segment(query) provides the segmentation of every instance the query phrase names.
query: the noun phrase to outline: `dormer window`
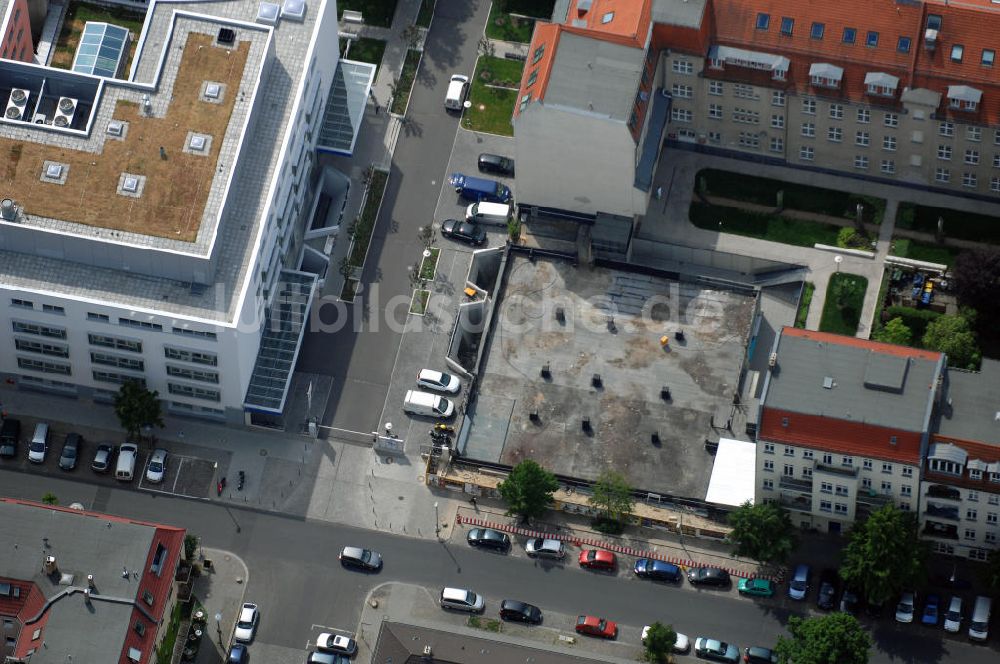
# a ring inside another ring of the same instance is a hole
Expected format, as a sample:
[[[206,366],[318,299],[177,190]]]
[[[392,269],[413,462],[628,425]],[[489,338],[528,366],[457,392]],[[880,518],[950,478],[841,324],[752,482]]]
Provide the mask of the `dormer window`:
[[[953,110],[960,110],[973,112],[977,110],[982,98],[982,91],[965,85],[948,86],[947,95],[949,108]]]
[[[959,44],[952,45],[951,54],[951,60],[957,63],[961,63],[963,58],[964,52],[964,46]]]
[[[982,471],[978,469],[969,469],[969,478],[972,480],[982,480]]]
[[[926,28],[932,30],[940,30],[942,23],[942,17],[939,15],[929,14],[927,18]]]
[[[772,73],[772,78],[775,80],[782,81],[786,80],[787,73],[787,69],[783,69],[775,68]]]
[[[879,33],[876,31],[869,31],[866,36],[866,46],[872,48],[877,47],[879,38]]]
[[[866,90],[867,94],[886,97],[894,97],[899,81],[898,77],[882,72],[871,72],[866,74],[865,81]]]
[[[989,481],[993,483],[1000,483],[1000,472],[990,472],[989,475]]]
[[[792,36],[793,32],[794,24],[794,19],[787,17],[783,17],[781,21],[781,26],[780,31],[782,35],[787,36]]]
[[[755,26],[757,30],[767,31],[769,27],[770,16],[766,13],[758,13],[756,19]]]
[[[809,73],[811,84],[815,86],[830,88],[839,88],[843,74],[843,68],[827,63],[815,63],[811,65]]]
[[[931,472],[932,471],[957,476],[961,476],[963,471],[963,466],[955,462],[942,459],[931,459],[929,463]]]
[[[823,38],[825,31],[825,24],[818,22],[813,22],[811,27],[810,35],[812,39],[820,40]]]
[[[911,41],[910,37],[900,36],[898,40],[897,47],[897,51],[901,53],[909,53],[911,45]]]

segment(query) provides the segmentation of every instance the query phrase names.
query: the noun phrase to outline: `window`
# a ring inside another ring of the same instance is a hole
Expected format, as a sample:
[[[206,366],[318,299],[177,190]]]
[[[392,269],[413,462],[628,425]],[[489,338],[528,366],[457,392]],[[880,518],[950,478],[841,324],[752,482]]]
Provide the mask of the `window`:
[[[976,540],[976,531],[973,529],[964,529],[964,540]]]
[[[981,66],[992,67],[995,60],[995,51],[992,49],[983,49],[981,56]]]
[[[87,317],[88,321],[103,322],[107,323],[110,322],[110,317],[105,314],[100,314],[92,312],[87,312]]]
[[[951,122],[940,122],[939,125],[939,135],[943,136],[950,137],[954,135],[954,131],[955,125]]]
[[[785,107],[785,93],[782,91],[772,91],[772,96],[771,105],[778,107]],[[1000,131],[998,131],[998,137],[1000,137]]]
[[[743,147],[759,148],[760,138],[758,132],[739,132],[739,145]]]
[[[88,340],[90,345],[105,347],[137,353],[142,353],[142,343],[139,341],[120,338],[112,336],[88,333]]]
[[[997,525],[998,521],[998,514],[994,512],[988,512],[986,519],[987,524]]]
[[[794,23],[794,19],[787,17],[782,17],[780,31],[782,35],[789,36],[793,34]]]
[[[206,371],[172,365],[168,364],[166,368],[169,376],[191,380],[219,384],[219,373],[212,371]]]
[[[765,460],[763,464],[763,470],[767,472],[773,472],[774,468],[774,462],[771,460]]]
[[[723,109],[721,105],[715,104],[709,104],[708,117],[711,119],[721,119],[723,116]]]
[[[913,475],[913,467],[903,467],[901,470],[902,477],[907,478],[911,478]]]
[[[717,143],[721,142],[721,132],[715,131],[708,131],[708,140],[713,143]]]
[[[835,488],[836,495],[841,496],[845,496],[849,495],[849,490],[847,486],[838,484]]]
[[[858,123],[866,124],[870,123],[870,119],[871,115],[869,108],[858,108],[856,112],[856,119]]]
[[[828,141],[835,142],[842,142],[843,131],[841,127],[829,127],[828,130]]]
[[[92,376],[95,381],[121,385],[127,382],[137,382],[140,386],[145,387],[145,380],[134,375],[122,374],[115,372],[92,370]]]
[[[765,479],[762,484],[762,488],[767,491],[772,491],[774,488],[774,481],[769,479]]]
[[[963,173],[962,184],[964,187],[971,188],[975,188],[977,185],[977,177],[975,173]]]
[[[693,63],[688,60],[676,60],[672,62],[672,69],[674,73],[690,75],[693,74]]]
[[[733,121],[737,123],[746,124],[759,124],[759,112],[736,107],[733,113]]]
[[[815,123],[803,123],[801,126],[801,132],[802,136],[810,138],[815,136]]]
[[[882,149],[888,151],[895,151],[896,149],[897,140],[895,136],[888,135],[883,137],[883,142]]]
[[[810,38],[819,40],[823,38],[825,30],[825,26],[823,23],[815,22],[811,25]]]
[[[803,459],[810,460],[814,459],[814,452],[811,450],[803,450]]]
[[[820,511],[825,512],[832,512],[832,502],[824,500],[820,502]]]
[[[897,127],[899,123],[899,119],[898,114],[894,113],[885,113],[883,118],[885,126],[890,127]]]
[[[11,298],[11,306],[21,308],[33,309],[34,305],[32,301],[16,298]]]
[[[770,125],[772,128],[783,129],[785,125],[783,115],[778,114],[778,115],[771,115]]]
[[[734,96],[741,98],[752,99],[759,99],[759,96],[752,85],[740,84],[734,84]]]
[[[988,499],[988,503],[991,505],[1000,505],[1000,496],[995,495],[991,494]]]
[[[216,332],[203,331],[185,328],[173,327],[172,330],[173,334],[189,336],[211,340],[215,341],[217,338]]]
[[[723,94],[724,88],[723,83],[718,81],[710,81],[709,86],[709,94],[718,96]]]
[[[168,382],[168,389],[169,393],[176,395],[200,399],[218,402],[221,398],[220,392],[216,390]]]
[[[862,488],[867,490],[871,489],[872,485],[872,483],[871,479],[866,477],[867,478],[862,478]]]
[[[990,191],[996,193],[1000,192],[1000,177],[992,176],[990,179]]]
[[[967,140],[975,142],[980,142],[982,137],[982,128],[974,126],[968,126],[966,129],[966,136]]]
[[[756,17],[756,21],[755,25],[756,29],[761,30],[768,30],[770,18],[769,14],[765,13],[758,13]]]
[[[682,98],[693,98],[693,90],[692,86],[679,84],[673,84],[672,89],[672,93],[675,97]]]
[[[162,331],[162,325],[145,321],[138,321],[121,317],[119,320],[119,325],[158,331]]]
[[[58,315],[65,315],[65,309],[61,306],[43,304],[42,307],[43,312],[50,313]]]
[[[943,168],[936,168],[935,173],[935,181],[942,183],[948,183],[950,180],[950,170]]]
[[[805,478],[812,478],[813,474],[813,469],[809,467],[803,467],[802,470],[802,477]]]
[[[33,323],[27,323],[16,320],[12,322],[12,328],[15,333],[21,333],[60,339],[66,339],[66,333],[65,329],[41,325]]]
[[[939,145],[937,149],[937,156],[939,160],[951,160],[952,156],[952,146],[948,145]]]
[[[795,471],[794,465],[790,464],[784,464],[783,469],[783,475],[787,477],[794,477],[794,469]]]
[[[1000,473],[994,472],[990,472],[989,475],[989,481],[992,483],[1000,483]]]
[[[785,445],[787,446],[784,446],[784,456],[789,457],[793,457],[795,456],[795,452],[794,447],[789,446]]]
[[[942,17],[938,15],[929,14],[927,18],[926,27],[928,29],[936,30],[940,30],[942,23]]]
[[[864,459],[863,462],[863,468],[864,470],[871,471],[873,466],[873,463],[871,459]]]
[[[980,156],[978,150],[972,149],[966,149],[964,163],[970,165],[978,165],[980,160]]]
[[[893,471],[893,467],[891,463],[889,463],[883,462],[882,467],[882,473],[891,474]]]
[[[832,463],[832,455],[828,453],[824,453],[822,457],[822,463],[827,465],[831,465]]]
[[[164,354],[167,359],[188,362],[210,366],[218,366],[217,354],[195,351],[191,351],[169,347],[164,347]]]
[[[815,115],[816,113],[816,100],[814,99],[806,98],[802,100],[802,113],[806,114]]]
[[[602,15],[602,24],[606,24],[611,22],[613,20],[614,16],[614,12],[612,11],[613,12],[608,12]]]
[[[900,502],[899,505],[899,509],[902,511],[910,511],[910,504],[907,502]]]
[[[29,358],[17,357],[18,368],[27,370],[64,375],[71,375],[71,369],[70,365],[66,364],[51,362]]]
[[[20,351],[36,353],[56,357],[69,358],[69,350],[67,346],[25,339],[15,338],[15,348]]]
[[[969,475],[970,479],[975,480],[982,480],[982,471],[978,469],[969,469]]]
[[[764,453],[769,454],[773,454],[774,452],[775,447],[773,443],[764,443]]]
[[[897,51],[901,53],[909,53],[911,45],[911,41],[910,37],[900,36],[897,43]]]
[[[538,69],[534,69],[530,74],[527,80],[526,88],[530,88],[537,80],[538,74]],[[644,72],[645,74],[645,69]]]
[[[987,531],[985,534],[985,539],[986,543],[995,544],[997,541],[997,532]]]
[[[833,119],[843,119],[844,115],[844,109],[843,105],[839,104],[831,104],[829,110],[829,117]]]
[[[879,38],[879,33],[876,31],[868,31],[866,37],[866,46],[872,48],[877,47]]]
[[[812,161],[815,155],[814,148],[806,146],[800,148],[800,156],[799,154],[801,160]]]
[[[856,40],[856,28],[844,28],[842,35],[842,39],[843,43],[848,44],[854,44]]]
[[[930,467],[931,471],[960,476],[962,473],[962,466],[956,463],[939,459],[930,459]]]
[[[996,153],[993,155],[992,162],[993,168],[1000,168],[1000,154]]]
[[[769,150],[778,153],[783,152],[783,138],[779,137],[771,137],[769,144]],[[999,184],[1000,184],[1000,178],[994,178]]]
[[[141,620],[137,620],[134,624],[133,628],[136,633],[141,637],[145,634],[146,629],[144,624]]]
[[[545,48],[545,44],[542,44],[535,49],[532,60],[532,64],[536,64],[543,57]]]
[[[93,364],[109,366],[127,370],[140,372],[144,371],[144,362],[139,359],[125,357],[99,352],[91,352],[90,357]]]
[[[953,62],[959,63],[963,61],[962,60],[964,53],[964,46],[960,44],[956,44],[952,46],[950,58]]]
[[[843,457],[842,458],[842,466],[849,467],[853,467],[853,457],[849,456],[845,456]]]
[[[846,515],[848,512],[848,505],[841,503],[835,503],[835,513],[842,515]]]
[[[870,144],[870,136],[869,132],[863,131],[857,131],[856,134],[856,138],[855,142],[857,146],[868,147]]]
[[[881,490],[883,494],[888,494],[892,492],[892,483],[888,481],[881,481]]]
[[[900,490],[901,496],[908,497],[912,495],[912,485],[901,485]]]
[[[679,122],[690,123],[692,120],[692,111],[688,109],[672,108],[672,118],[675,122]]]

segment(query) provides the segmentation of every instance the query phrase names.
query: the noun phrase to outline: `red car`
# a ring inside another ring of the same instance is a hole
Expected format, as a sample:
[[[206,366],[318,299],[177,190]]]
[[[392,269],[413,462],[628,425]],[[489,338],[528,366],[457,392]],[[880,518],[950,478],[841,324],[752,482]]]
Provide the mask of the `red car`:
[[[611,639],[616,638],[618,629],[616,623],[611,621],[596,617],[587,615],[579,615],[576,625],[576,632],[585,635]]]
[[[613,552],[602,550],[586,550],[580,552],[579,559],[579,564],[581,567],[600,570],[614,570],[616,566],[616,558]]]

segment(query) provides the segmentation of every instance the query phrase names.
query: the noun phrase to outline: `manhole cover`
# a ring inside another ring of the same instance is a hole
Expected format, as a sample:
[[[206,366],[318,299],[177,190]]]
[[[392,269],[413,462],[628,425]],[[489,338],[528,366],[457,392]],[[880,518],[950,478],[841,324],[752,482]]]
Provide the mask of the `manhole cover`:
[[[267,449],[262,449],[259,451],[259,455],[263,457],[268,455],[268,453]]]
[[[406,500],[405,499],[405,497],[403,496],[399,496],[396,498],[400,501]]]

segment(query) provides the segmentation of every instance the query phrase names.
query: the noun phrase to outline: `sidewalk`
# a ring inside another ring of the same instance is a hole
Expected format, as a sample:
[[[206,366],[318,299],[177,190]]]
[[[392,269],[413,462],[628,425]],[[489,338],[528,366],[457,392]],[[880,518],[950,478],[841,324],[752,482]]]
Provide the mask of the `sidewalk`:
[[[207,559],[212,561],[212,569],[203,571],[201,575],[195,578],[193,585],[193,597],[201,603],[205,616],[205,627],[194,663],[199,664],[219,664],[225,661],[228,653],[228,648],[249,579],[248,569],[242,560],[229,552],[211,549],[202,549],[199,554],[198,561],[202,562]],[[183,624],[178,639],[179,643],[186,632]],[[221,615],[221,622],[216,622],[215,615]]]

